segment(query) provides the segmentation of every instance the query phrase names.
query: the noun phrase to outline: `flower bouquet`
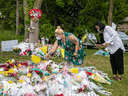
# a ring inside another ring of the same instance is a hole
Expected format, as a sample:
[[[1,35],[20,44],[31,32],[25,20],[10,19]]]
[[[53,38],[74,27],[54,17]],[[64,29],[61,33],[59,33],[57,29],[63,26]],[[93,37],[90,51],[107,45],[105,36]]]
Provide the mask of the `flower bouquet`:
[[[31,49],[26,49],[25,52],[29,55],[31,55],[32,51],[31,53]]]
[[[31,25],[28,29],[29,32],[34,33],[35,29],[36,28],[32,26]]]
[[[104,50],[105,48],[102,44],[98,44],[97,46],[99,50]]]

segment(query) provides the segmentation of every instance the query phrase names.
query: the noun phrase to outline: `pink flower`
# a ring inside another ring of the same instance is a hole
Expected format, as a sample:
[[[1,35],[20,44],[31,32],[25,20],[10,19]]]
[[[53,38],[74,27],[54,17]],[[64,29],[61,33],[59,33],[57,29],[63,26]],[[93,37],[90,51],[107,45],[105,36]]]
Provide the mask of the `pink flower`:
[[[63,75],[67,75],[68,74],[67,71],[63,71]]]
[[[72,50],[74,47],[71,47]]]
[[[17,76],[17,73],[14,73],[14,76]]]
[[[84,85],[84,88],[88,86],[86,85]]]
[[[14,76],[14,73],[10,73],[10,76]]]
[[[68,56],[66,56],[65,58],[67,61],[68,57]]]
[[[38,40],[38,43],[40,43],[40,40]],[[39,18],[38,17],[38,19],[39,19]]]
[[[80,61],[79,59],[79,63],[82,63],[81,59]]]
[[[36,96],[36,94],[32,93],[25,93],[25,96]]]
[[[33,68],[35,68],[35,66],[30,67]]]

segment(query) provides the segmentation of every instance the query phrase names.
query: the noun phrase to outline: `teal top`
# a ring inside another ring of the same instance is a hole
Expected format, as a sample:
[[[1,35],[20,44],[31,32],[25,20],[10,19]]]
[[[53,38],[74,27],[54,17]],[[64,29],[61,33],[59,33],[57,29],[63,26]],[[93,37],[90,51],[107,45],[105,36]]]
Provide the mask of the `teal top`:
[[[74,35],[79,41],[79,46],[80,50],[79,48],[78,53],[76,57],[73,57],[73,55],[75,51],[75,44],[70,41],[69,38],[69,36],[73,33],[66,32],[64,33],[65,37],[65,44],[60,40],[58,40],[58,45],[62,46],[65,50],[65,54],[64,52],[65,55],[64,59],[69,62],[73,62],[74,65],[79,65],[83,64],[84,55],[85,57],[86,55],[86,54],[82,46],[82,41]]]

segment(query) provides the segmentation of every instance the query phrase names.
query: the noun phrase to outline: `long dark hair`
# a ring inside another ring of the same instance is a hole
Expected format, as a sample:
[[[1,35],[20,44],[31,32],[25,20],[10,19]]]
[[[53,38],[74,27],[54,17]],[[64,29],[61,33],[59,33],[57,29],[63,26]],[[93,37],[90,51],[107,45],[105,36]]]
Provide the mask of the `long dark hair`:
[[[96,21],[94,25],[94,29],[97,33],[97,29],[95,27],[96,25],[100,27],[99,31],[100,30],[103,30],[105,28],[105,24],[99,21]]]

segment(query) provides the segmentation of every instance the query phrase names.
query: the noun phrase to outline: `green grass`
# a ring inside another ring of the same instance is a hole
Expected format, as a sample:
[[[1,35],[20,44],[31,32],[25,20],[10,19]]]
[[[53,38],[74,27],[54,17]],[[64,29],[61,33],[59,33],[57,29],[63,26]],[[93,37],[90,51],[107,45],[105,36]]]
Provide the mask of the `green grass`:
[[[93,55],[97,50],[91,49],[87,49],[85,50],[87,54],[88,55],[84,58],[84,62],[85,66],[93,66],[97,68],[99,70],[103,71],[103,72],[108,74],[108,77],[111,77],[112,75],[112,71],[110,63],[110,58],[108,57],[103,56]],[[128,69],[127,71],[128,67],[128,59],[127,61],[128,57],[128,53],[124,53],[124,75],[121,75],[125,78],[124,79],[123,81],[114,81],[111,85],[103,84],[104,88],[109,89],[113,89],[108,91],[112,92],[112,95],[110,96],[128,96],[128,90],[127,92],[128,88]]]
[[[103,56],[93,55],[96,51],[99,51],[96,49],[85,49],[85,53],[86,51],[87,56],[85,56],[84,61],[84,66],[92,66],[96,67],[99,71],[103,71],[103,72],[108,74],[108,77],[111,77],[112,75],[112,71],[110,63],[110,58],[108,57]],[[128,88],[128,53],[124,53],[124,76],[123,74],[124,80],[122,81],[115,81],[110,85],[106,84],[102,84],[105,89],[106,90],[110,91],[113,94],[110,96],[128,96],[128,90],[127,92]],[[22,61],[31,60],[31,56],[16,56],[12,53],[14,52],[1,52],[0,50],[0,63],[4,63],[8,60],[13,59],[15,59],[15,61]],[[20,42],[23,40],[23,36],[15,36],[14,31],[9,31],[3,30],[5,31],[0,31],[0,41],[10,40],[14,40],[18,39],[19,43]],[[64,59],[62,58],[57,58],[53,59],[54,62],[58,62],[59,63],[64,61]],[[99,96],[105,96],[103,95],[99,94]],[[0,42],[0,46],[1,48],[1,44]]]
[[[1,52],[0,50],[0,63],[4,63],[9,60],[14,59],[16,60],[14,61],[22,61],[31,60],[31,57],[29,56],[15,56],[13,52]]]
[[[15,35],[15,31],[9,30],[0,30],[0,42],[3,41],[14,40],[18,40],[19,43],[23,41],[24,40],[24,36],[22,34],[21,36]],[[1,42],[0,44],[0,48],[1,48]],[[1,50],[2,49],[0,49],[0,50]]]

